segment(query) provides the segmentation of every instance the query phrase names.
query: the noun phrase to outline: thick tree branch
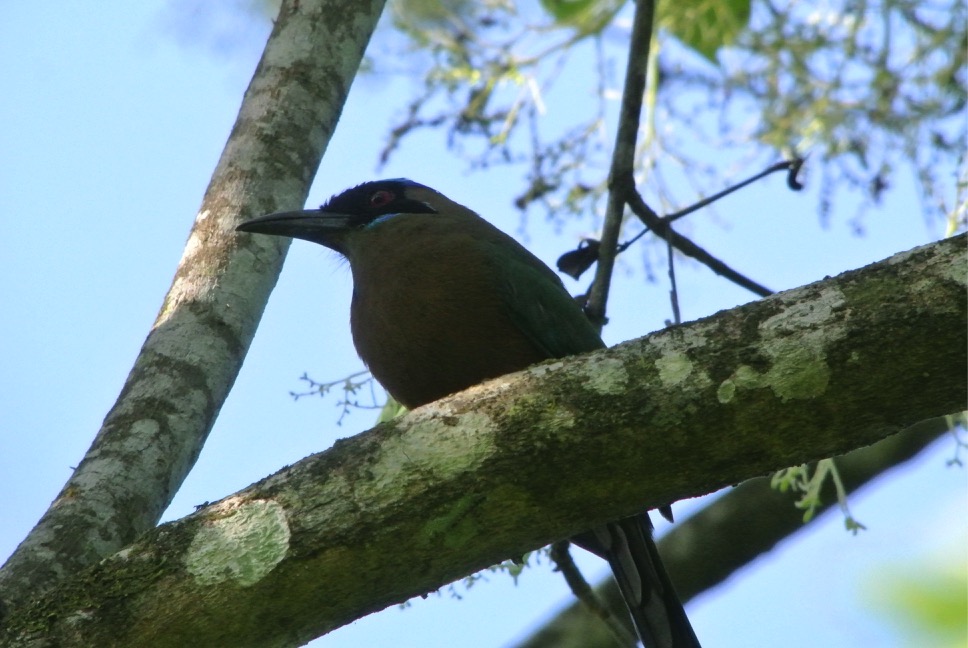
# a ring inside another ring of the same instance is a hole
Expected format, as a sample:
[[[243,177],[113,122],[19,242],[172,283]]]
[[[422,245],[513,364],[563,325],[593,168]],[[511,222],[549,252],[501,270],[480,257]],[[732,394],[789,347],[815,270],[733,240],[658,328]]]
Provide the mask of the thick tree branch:
[[[163,526],[12,616],[0,636],[4,646],[181,645],[294,645],[391,604],[434,589],[465,574],[608,520],[682,497],[698,495],[775,470],[866,446],[922,420],[965,408],[966,302],[962,236],[896,256],[884,262],[596,353],[548,363],[480,385],[336,445],[194,515]]]
[[[675,527],[658,542],[664,562],[681,598],[685,601],[723,581],[736,571],[772,549],[777,544],[820,520],[832,507],[837,515],[837,498],[829,482],[823,506],[814,518],[804,524],[802,512],[794,506],[795,496],[772,489],[768,478],[761,477],[745,481]],[[910,460],[947,431],[945,419],[932,419],[868,447],[855,450],[837,459],[837,466],[847,492],[853,492],[892,469]],[[518,645],[517,648],[615,648],[620,645],[635,647],[634,640],[616,644],[616,633],[601,620],[599,611],[592,612],[576,601]],[[608,579],[595,587],[596,597],[606,602],[610,610],[624,610],[625,606],[614,580]],[[612,618],[632,629],[624,614],[612,614]]]
[[[155,524],[193,465],[236,376],[283,261],[289,239],[236,236],[233,227],[244,219],[272,211],[302,207],[384,1],[302,0],[283,3],[261,60],[244,97],[237,120],[204,197],[168,295],[119,396],[87,454],[48,511],[0,571],[0,606],[12,607],[58,583],[61,579],[121,549]]]

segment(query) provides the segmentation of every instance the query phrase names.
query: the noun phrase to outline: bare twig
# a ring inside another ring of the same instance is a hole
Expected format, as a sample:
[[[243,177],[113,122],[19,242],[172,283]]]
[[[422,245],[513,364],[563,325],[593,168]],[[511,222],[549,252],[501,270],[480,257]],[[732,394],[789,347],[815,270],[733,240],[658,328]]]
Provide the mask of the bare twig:
[[[788,171],[788,185],[792,189],[798,191],[803,188],[796,176],[803,163],[802,159],[797,158],[776,163],[763,171],[735,185],[729,187],[713,195],[699,201],[682,210],[662,217],[665,222],[670,223],[694,212],[718,200],[775,172],[783,170]]]
[[[571,556],[569,549],[570,543],[566,541],[561,541],[551,545],[550,556],[555,563],[558,571],[563,575],[572,592],[587,611],[605,624],[619,646],[635,646],[637,642],[635,637],[630,632],[628,628],[619,621],[613,613],[611,608],[604,604],[581,573]]]
[[[684,254],[696,259],[721,276],[761,296],[766,296],[773,294],[771,290],[736,271],[687,238],[675,232],[670,225],[656,214],[633,189],[629,196],[629,206],[645,225],[662,238],[669,241],[671,245]]]
[[[673,323],[677,325],[681,323],[681,313],[679,304],[676,277],[675,274],[675,258],[671,241],[667,239],[667,249],[668,271],[670,282],[670,298],[673,315]]]
[[[664,232],[670,231],[669,223],[692,213],[772,173],[784,170],[788,171],[787,182],[791,189],[799,190],[802,186],[796,176],[803,163],[801,158],[796,159],[777,163],[752,177],[674,213],[660,217],[641,198],[633,188],[629,198],[629,203],[646,226],[631,238],[617,246],[615,256],[621,254],[654,228]],[[762,296],[773,294],[769,290],[744,277],[707,253],[692,254],[702,249],[674,232],[670,242],[676,248],[682,241],[686,241],[685,249],[679,250],[692,256],[726,278]],[[558,269],[574,278],[578,278],[599,259],[601,245],[599,241],[592,239],[583,239],[577,248],[562,255],[558,260]]]

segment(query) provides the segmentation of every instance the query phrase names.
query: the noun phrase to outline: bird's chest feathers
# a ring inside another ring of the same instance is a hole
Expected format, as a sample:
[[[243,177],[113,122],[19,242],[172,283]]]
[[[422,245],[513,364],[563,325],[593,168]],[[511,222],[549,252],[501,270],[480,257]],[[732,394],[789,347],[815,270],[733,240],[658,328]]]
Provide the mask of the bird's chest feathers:
[[[403,249],[368,249],[364,259],[351,260],[354,282],[351,323],[354,341],[361,358],[392,395],[409,406],[435,399],[486,379],[523,368],[545,357],[516,325],[508,310],[508,302],[493,260],[473,237],[442,237]]]
[[[433,348],[459,339],[468,344],[505,319],[504,307],[496,290],[487,284],[487,271],[483,268],[468,269],[458,250],[436,248],[431,245],[423,249],[376,256],[361,268],[354,268],[354,289],[352,305],[352,326],[355,340],[362,355],[376,353],[375,347],[397,356],[431,353]]]

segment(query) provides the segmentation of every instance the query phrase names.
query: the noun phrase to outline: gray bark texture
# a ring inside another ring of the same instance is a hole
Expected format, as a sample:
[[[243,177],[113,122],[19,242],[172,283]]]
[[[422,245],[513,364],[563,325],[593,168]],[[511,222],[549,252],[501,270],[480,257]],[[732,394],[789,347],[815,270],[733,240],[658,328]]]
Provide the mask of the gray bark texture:
[[[244,97],[237,120],[204,197],[168,295],[117,400],[83,460],[43,517],[0,570],[0,610],[8,612],[73,574],[114,553],[154,527],[194,463],[236,377],[288,248],[288,239],[237,236],[233,228],[242,220],[275,210],[301,208],[383,5],[383,0],[304,0],[283,3],[261,60]]]
[[[177,646],[192,645],[287,646],[299,644],[371,612],[433,590],[461,576],[612,519],[681,498],[700,495],[774,471],[870,445],[920,421],[965,409],[966,319],[965,235],[899,254],[883,262],[591,354],[547,363],[479,385],[344,441],[184,519],[161,526],[8,617],[0,639],[3,646]]]

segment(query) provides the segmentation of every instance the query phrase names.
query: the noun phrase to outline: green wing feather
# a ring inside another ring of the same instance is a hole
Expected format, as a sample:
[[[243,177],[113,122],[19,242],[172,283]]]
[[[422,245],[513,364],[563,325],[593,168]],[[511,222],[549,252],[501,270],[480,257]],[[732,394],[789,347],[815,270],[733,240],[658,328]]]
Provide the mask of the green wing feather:
[[[605,347],[595,328],[552,270],[518,243],[512,239],[513,245],[509,246],[505,242],[493,251],[500,262],[495,269],[510,318],[526,336],[550,358],[557,358],[581,353]]]

